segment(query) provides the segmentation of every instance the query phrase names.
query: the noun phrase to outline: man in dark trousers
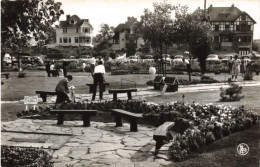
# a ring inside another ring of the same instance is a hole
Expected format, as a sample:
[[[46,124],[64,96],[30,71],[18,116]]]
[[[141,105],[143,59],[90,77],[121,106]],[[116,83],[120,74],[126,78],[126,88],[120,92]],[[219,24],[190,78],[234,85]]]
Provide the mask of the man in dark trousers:
[[[51,77],[50,73],[51,75],[50,67],[50,63],[48,61],[46,65],[45,68],[46,66],[46,71],[48,75],[48,77]]]
[[[95,100],[97,86],[99,83],[99,92],[100,100],[104,99],[103,98],[103,92],[104,80],[105,68],[102,61],[99,61],[97,66],[94,69],[93,79],[94,79],[93,93],[92,100]]]
[[[74,78],[70,75],[67,76],[67,77],[59,81],[59,82],[56,87],[55,92],[56,90],[57,96],[56,103],[62,103],[68,101],[66,102],[71,102],[71,101],[68,95],[69,91],[69,87],[68,83]]]
[[[64,77],[67,77],[67,67],[69,64],[69,62],[63,62],[62,68],[63,70]]]

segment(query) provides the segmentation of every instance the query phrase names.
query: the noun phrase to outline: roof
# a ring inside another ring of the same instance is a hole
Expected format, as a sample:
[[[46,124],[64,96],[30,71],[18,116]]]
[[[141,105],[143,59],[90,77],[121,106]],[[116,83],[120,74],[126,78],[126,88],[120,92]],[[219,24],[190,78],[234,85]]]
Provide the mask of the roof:
[[[62,28],[73,28],[80,27],[83,23],[88,24],[91,29],[93,29],[92,25],[88,22],[88,19],[81,19],[76,15],[74,15],[72,16],[68,18],[66,18],[68,19],[64,21],[60,21],[59,27]],[[70,24],[70,20],[73,20],[71,19],[78,21],[74,24]]]
[[[129,17],[127,22],[126,20],[126,23],[122,23],[117,26],[114,31],[114,32],[118,32],[124,30],[129,30],[133,24],[135,21],[136,23],[136,19],[132,17]]]
[[[236,7],[233,6],[229,7],[211,7],[213,6],[209,7],[208,12],[209,10],[209,18],[210,22],[225,21],[235,21],[241,14],[245,14],[247,15],[255,22],[246,12],[243,12]]]

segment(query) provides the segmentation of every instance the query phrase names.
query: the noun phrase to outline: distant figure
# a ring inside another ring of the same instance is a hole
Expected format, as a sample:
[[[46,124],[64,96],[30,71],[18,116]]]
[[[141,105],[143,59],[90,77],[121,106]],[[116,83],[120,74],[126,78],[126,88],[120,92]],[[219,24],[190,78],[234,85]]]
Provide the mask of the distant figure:
[[[238,55],[235,55],[235,58],[232,62],[232,80],[235,76],[235,80],[237,83],[237,77],[239,73],[240,69],[240,61],[238,59]]]
[[[63,62],[62,68],[64,76],[65,77],[67,77],[67,67],[69,64],[69,62]]]
[[[86,63],[84,61],[82,65],[83,69],[83,72],[87,71],[85,70],[86,66]]]
[[[71,101],[68,94],[69,92],[69,87],[68,83],[74,78],[70,75],[69,75],[65,78],[60,80],[55,89],[55,90],[57,94],[56,104],[57,103],[62,103],[68,101],[66,102],[71,102]]]
[[[229,73],[231,76],[232,72],[232,56],[230,56],[230,60],[229,58],[228,63]]]
[[[50,64],[51,63],[47,62],[46,67],[46,71],[48,75],[48,77],[52,77],[51,76]]]
[[[92,100],[95,100],[97,86],[99,83],[99,92],[100,100],[104,99],[103,98],[103,92],[104,80],[105,68],[102,61],[99,61],[97,66],[94,68],[94,72],[93,76],[94,80],[93,93]]]
[[[245,72],[245,61],[243,56],[241,59],[241,64],[240,71],[242,75],[243,76]]]
[[[52,75],[53,78],[55,74],[55,71],[54,73],[55,68],[54,63],[51,63],[50,68],[50,72]]]
[[[96,63],[96,59],[93,57],[92,57],[90,62],[91,72],[92,78],[94,75],[94,70]]]

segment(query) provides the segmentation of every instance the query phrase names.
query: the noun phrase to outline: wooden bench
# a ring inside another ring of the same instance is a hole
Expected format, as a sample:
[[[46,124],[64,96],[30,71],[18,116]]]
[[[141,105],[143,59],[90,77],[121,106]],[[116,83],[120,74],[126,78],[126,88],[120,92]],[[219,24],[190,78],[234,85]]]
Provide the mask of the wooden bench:
[[[36,94],[40,94],[41,99],[42,97],[43,102],[46,102],[47,96],[48,95],[57,95],[57,93],[56,92],[46,91],[36,91]]]
[[[93,83],[91,84],[87,84],[85,85],[89,86],[89,93],[93,93],[93,89],[94,85]],[[105,92],[106,88],[106,86],[109,86],[109,83],[105,83],[103,84],[104,88],[103,86],[103,92]]]
[[[155,154],[156,156],[159,152],[159,150],[169,139],[167,135],[169,135],[170,134],[172,138],[176,138],[173,136],[177,136],[173,133],[175,132],[170,132],[169,129],[174,126],[175,123],[173,122],[165,122],[165,123],[159,126],[155,131],[153,135],[153,139],[156,141]]]
[[[137,89],[112,89],[108,90],[108,93],[111,93],[109,94],[113,93],[113,101],[116,101],[117,99],[117,94],[120,93],[127,93],[128,97],[128,100],[131,100],[132,99],[132,95],[131,92],[137,92]]]
[[[54,114],[58,114],[58,121],[57,123],[58,125],[63,124],[64,120],[64,115],[67,114],[82,114],[83,124],[84,127],[89,127],[90,125],[90,116],[96,116],[97,114],[97,110],[50,110],[49,113],[53,115]]]
[[[5,76],[6,80],[7,79],[9,78],[9,73],[1,73],[1,76]]]
[[[138,131],[137,124],[137,120],[138,118],[142,118],[143,117],[142,114],[138,114],[129,112],[121,109],[111,109],[111,114],[115,116],[116,127],[121,127],[123,125],[122,122],[122,117],[126,118],[130,123],[130,131],[134,131],[134,132]]]

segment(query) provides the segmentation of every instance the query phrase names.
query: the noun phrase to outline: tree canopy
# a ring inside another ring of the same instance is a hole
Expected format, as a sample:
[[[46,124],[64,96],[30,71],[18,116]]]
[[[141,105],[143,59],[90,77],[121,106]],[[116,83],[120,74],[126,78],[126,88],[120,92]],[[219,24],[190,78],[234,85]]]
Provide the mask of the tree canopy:
[[[55,4],[54,0],[29,0],[17,1],[1,0],[1,17],[2,21],[1,28],[1,37],[2,35],[1,41],[3,49],[13,49],[17,50],[22,48],[28,46],[31,38],[33,38],[37,41],[44,40],[50,35],[51,35],[52,31],[49,31],[54,23],[59,20],[60,16],[65,13],[60,9],[62,4],[63,3],[57,2]]]

